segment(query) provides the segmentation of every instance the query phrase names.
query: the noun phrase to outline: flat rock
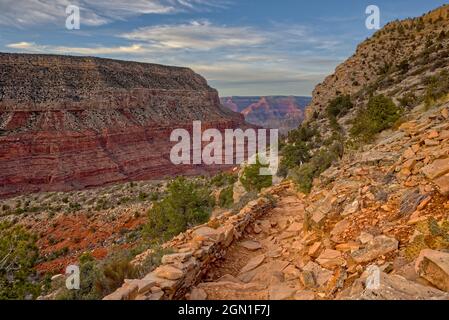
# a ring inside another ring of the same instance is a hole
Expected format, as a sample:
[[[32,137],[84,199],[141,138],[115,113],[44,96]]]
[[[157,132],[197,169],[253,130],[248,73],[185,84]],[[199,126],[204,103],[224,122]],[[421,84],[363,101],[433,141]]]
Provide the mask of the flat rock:
[[[440,289],[444,291],[449,292],[449,253],[427,249],[421,251],[421,252],[415,263],[415,270],[417,274],[430,282],[435,286]]]
[[[329,281],[333,274],[332,271],[326,269],[321,267],[316,263],[312,262],[309,262],[303,269],[303,271],[309,271],[313,273],[315,281],[318,286],[322,286],[326,284]]]
[[[449,295],[446,293],[434,288],[426,286],[410,281],[399,275],[391,275],[381,272],[380,275],[380,286],[375,289],[366,289],[365,284],[366,278],[357,279],[351,287],[343,291],[337,298],[340,300],[449,300]]]
[[[280,284],[276,285],[270,286],[269,291],[269,300],[274,300],[278,301],[283,300],[291,300],[297,291],[297,289],[288,287],[287,285],[283,284]]]
[[[202,301],[207,300],[207,294],[203,289],[199,288],[193,288],[190,294],[189,300],[198,301]]]
[[[447,159],[438,159],[433,162],[433,163],[422,168],[422,171],[427,178],[431,180],[435,179],[448,173],[449,173],[449,158],[445,158]]]
[[[315,300],[315,293],[311,291],[299,291],[294,295],[294,299],[296,300],[303,301],[310,301]]]
[[[184,273],[180,270],[170,265],[162,265],[154,270],[154,273],[159,277],[170,280],[177,280],[183,277]]]
[[[433,181],[436,185],[437,186],[440,193],[444,196],[448,196],[449,194],[449,174],[447,174],[438,178]]]
[[[261,249],[262,247],[261,243],[257,241],[256,241],[248,240],[250,241],[245,241],[240,243],[239,245],[242,247],[251,251],[255,251]]]
[[[397,249],[399,244],[397,240],[393,238],[388,237],[384,235],[376,237],[371,241],[363,248],[356,251],[351,254],[353,259],[358,263],[362,263],[371,261],[382,255],[384,255]]]
[[[245,273],[252,270],[256,268],[262,264],[266,257],[264,254],[255,257],[249,260],[249,262],[240,270],[241,274]]]
[[[332,268],[334,267],[343,265],[346,261],[342,258],[342,254],[340,251],[329,249],[325,249],[319,256],[316,260],[320,265],[326,268]]]
[[[217,240],[219,236],[219,232],[216,230],[212,228],[208,227],[201,227],[193,231],[196,236]]]

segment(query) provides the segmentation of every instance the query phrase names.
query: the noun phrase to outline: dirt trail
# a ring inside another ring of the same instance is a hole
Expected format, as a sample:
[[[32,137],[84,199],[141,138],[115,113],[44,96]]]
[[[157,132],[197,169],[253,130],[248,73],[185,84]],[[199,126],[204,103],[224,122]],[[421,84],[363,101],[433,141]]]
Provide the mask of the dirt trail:
[[[300,257],[298,247],[302,245],[300,235],[303,229],[304,207],[303,202],[295,195],[289,195],[279,199],[277,206],[253,226],[249,228],[243,238],[231,246],[226,255],[207,275],[203,283],[199,284],[192,292],[192,298],[199,294],[206,294],[208,299],[214,300],[231,299],[263,299],[292,298],[303,290],[298,280],[300,272],[297,267],[300,263]]]

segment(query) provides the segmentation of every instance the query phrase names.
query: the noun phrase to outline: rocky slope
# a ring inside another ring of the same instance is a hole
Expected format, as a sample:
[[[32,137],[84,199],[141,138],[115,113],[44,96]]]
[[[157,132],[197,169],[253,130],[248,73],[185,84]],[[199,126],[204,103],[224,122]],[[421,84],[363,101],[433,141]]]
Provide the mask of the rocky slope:
[[[27,192],[81,189],[115,182],[150,179],[179,174],[196,174],[217,168],[194,166],[173,166],[169,159],[170,148],[169,135],[174,128],[185,128],[191,130],[192,120],[202,120],[204,129],[210,127],[221,129],[245,126],[243,117],[220,106],[217,91],[209,87],[204,79],[189,69],[149,64],[102,59],[46,55],[0,54],[0,197]]]
[[[399,130],[386,132],[372,145],[366,147],[366,152],[347,154],[340,163],[330,168],[316,180],[314,190],[306,196],[291,189],[280,196],[276,207],[262,217],[247,229],[243,238],[229,247],[224,258],[216,263],[207,274],[202,282],[193,289],[189,297],[194,299],[257,299],[292,300],[338,299],[449,299],[449,197],[449,105],[429,112],[412,114],[413,120],[403,124]],[[378,270],[380,283],[370,288],[368,280],[373,271]]]
[[[286,133],[290,130],[297,128],[304,119],[304,112],[305,108],[310,102],[310,98],[306,97],[288,96],[269,96],[265,97],[224,97],[220,99],[223,106],[233,111],[243,113],[247,122],[267,128],[275,128],[280,129],[281,133]]]
[[[429,76],[437,76],[444,70],[448,70],[449,60],[449,5],[445,5],[418,18],[408,19],[389,23],[370,38],[361,43],[354,54],[343,63],[336,68],[335,73],[329,76],[314,89],[311,105],[306,109],[306,121],[316,120],[321,124],[323,134],[328,131],[328,121],[326,117],[326,108],[331,100],[340,95],[349,94],[356,106],[349,114],[338,120],[341,126],[347,129],[347,120],[351,119],[356,111],[364,105],[371,94],[385,94],[393,98],[395,102],[410,109],[425,100],[429,90]]]

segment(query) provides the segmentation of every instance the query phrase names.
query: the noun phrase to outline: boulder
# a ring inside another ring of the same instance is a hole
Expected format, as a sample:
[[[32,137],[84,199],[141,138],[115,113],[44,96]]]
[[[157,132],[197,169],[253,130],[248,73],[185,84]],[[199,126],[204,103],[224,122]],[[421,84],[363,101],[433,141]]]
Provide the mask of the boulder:
[[[316,263],[312,262],[310,262],[303,268],[303,272],[308,271],[312,272],[314,278],[316,283],[318,286],[322,286],[326,284],[329,281],[333,274],[331,271],[321,267]]]
[[[417,274],[430,282],[435,286],[440,289],[444,291],[449,292],[449,253],[427,249],[421,250],[421,252],[415,263],[415,270]]]
[[[203,301],[207,299],[207,294],[203,289],[199,288],[193,288],[190,294],[189,299],[189,300],[198,301]]]
[[[241,246],[246,249],[252,251],[256,251],[262,248],[262,244],[261,246],[260,242],[256,241],[248,240],[250,241],[244,241],[240,243],[240,247]]]
[[[438,188],[439,192],[444,196],[448,196],[449,194],[449,174],[447,174],[438,178],[433,181]]]
[[[438,159],[433,162],[433,163],[422,168],[422,171],[427,178],[431,180],[435,179],[448,173],[449,173],[449,158],[445,158],[447,159]]]
[[[265,255],[259,255],[249,260],[249,262],[241,269],[240,273],[242,274],[252,270],[256,268],[262,264],[266,257]]]
[[[381,272],[380,275],[379,287],[372,289],[366,288],[366,276],[356,280],[351,287],[341,292],[336,299],[343,300],[449,300],[449,295],[446,293],[434,288],[426,286],[410,281],[399,275],[391,275]]]
[[[184,273],[180,270],[170,265],[163,265],[161,266],[160,266],[154,270],[155,275],[162,278],[170,280],[177,280],[183,277]]]
[[[316,260],[320,265],[326,268],[331,268],[344,265],[346,261],[343,259],[342,254],[340,251],[329,249],[325,249]]]
[[[282,284],[278,284],[276,285],[270,286],[269,291],[269,300],[277,300],[275,301],[284,300],[289,300],[293,298],[293,297],[297,291],[297,289],[286,286],[288,285]]]
[[[397,240],[393,238],[388,237],[383,235],[376,237],[371,241],[363,248],[356,251],[351,254],[352,258],[358,263],[362,263],[371,261],[377,258],[382,255],[384,255],[398,249],[399,244]]]
[[[354,201],[350,203],[347,205],[346,206],[341,214],[344,217],[351,215],[355,213],[359,210],[359,207],[360,205],[358,200],[354,200]]]

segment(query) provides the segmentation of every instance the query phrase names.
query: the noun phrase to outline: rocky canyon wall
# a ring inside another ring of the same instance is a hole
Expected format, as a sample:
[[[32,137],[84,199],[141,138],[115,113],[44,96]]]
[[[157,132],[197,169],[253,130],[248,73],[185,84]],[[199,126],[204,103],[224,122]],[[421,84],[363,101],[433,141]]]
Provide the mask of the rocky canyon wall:
[[[42,55],[8,54],[0,53],[0,197],[29,192],[82,189],[122,181],[153,179],[180,174],[198,174],[221,169],[216,166],[190,165],[173,165],[169,158],[170,150],[174,143],[170,143],[170,134],[174,128],[184,128],[191,132],[193,120],[202,120],[202,129],[213,128],[221,129],[247,127],[242,116],[221,107],[217,91],[207,85],[206,80],[188,68],[172,67],[150,64],[85,57]]]

